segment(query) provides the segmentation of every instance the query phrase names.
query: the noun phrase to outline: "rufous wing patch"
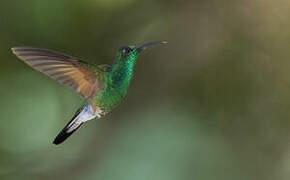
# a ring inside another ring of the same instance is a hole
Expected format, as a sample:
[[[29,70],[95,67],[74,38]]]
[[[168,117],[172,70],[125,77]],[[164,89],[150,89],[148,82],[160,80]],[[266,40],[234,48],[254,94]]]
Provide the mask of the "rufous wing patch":
[[[98,79],[98,74],[89,70],[83,66],[84,62],[80,61],[76,58],[68,55],[45,49],[36,48],[30,47],[16,47],[12,49],[13,53],[30,66],[39,71],[47,75],[56,80],[62,84],[66,85],[74,89],[85,98],[88,98],[94,95],[94,94],[100,87],[102,85]]]

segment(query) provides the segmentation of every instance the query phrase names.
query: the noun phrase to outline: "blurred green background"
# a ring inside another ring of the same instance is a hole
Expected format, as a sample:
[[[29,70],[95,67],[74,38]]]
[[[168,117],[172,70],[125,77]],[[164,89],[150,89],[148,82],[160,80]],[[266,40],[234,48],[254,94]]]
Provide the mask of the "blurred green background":
[[[288,180],[290,176],[290,58],[290,0],[254,0],[236,1],[214,0],[194,1],[146,0],[148,1],[128,0],[0,0],[0,173],[0,180],[24,179],[31,180],[69,179],[74,180],[211,180]],[[10,48],[14,46],[33,46],[57,50],[99,64],[111,64],[118,48],[127,44],[141,43],[156,40],[167,40],[169,44],[152,48],[141,55],[137,62],[134,78],[125,101],[109,115],[97,121],[90,121],[63,144],[56,146],[52,145],[52,140],[72,116],[83,100],[72,90],[61,85],[24,64],[11,53]]]

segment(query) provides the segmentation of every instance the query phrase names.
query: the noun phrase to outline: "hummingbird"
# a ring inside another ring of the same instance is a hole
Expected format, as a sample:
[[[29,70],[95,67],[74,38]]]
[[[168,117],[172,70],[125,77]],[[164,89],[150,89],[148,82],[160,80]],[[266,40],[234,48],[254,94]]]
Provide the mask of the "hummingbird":
[[[168,43],[165,41],[156,41],[137,45],[133,45],[123,46],[118,50],[112,65],[97,65],[92,63],[88,63],[75,57],[62,53],[46,49],[31,47],[15,47],[11,48],[13,53],[20,59],[33,68],[47,75],[62,84],[72,88],[84,98],[84,103],[76,112],[72,118],[58,134],[54,139],[53,144],[57,145],[63,142],[81,126],[85,122],[93,119],[100,118],[112,111],[124,98],[131,81],[136,60],[141,52],[150,46]]]

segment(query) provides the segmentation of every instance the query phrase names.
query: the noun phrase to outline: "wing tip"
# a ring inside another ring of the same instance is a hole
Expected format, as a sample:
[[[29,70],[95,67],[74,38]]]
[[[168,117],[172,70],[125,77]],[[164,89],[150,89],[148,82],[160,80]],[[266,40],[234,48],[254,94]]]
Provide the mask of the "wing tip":
[[[11,49],[12,53],[16,54],[16,51],[17,47],[12,47]]]
[[[27,48],[31,48],[33,47],[21,46],[18,46],[10,48],[13,53],[16,54],[19,52],[17,51],[22,51],[20,50]]]

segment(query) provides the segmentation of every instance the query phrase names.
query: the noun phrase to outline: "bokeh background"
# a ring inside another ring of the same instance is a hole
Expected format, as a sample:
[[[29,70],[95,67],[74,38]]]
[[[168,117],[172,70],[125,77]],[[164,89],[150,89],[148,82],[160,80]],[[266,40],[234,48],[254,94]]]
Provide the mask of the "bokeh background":
[[[288,180],[290,176],[290,7],[290,0],[255,0],[235,1],[217,0],[189,1],[151,0],[142,1],[132,0],[0,0],[0,179],[7,180],[21,179],[34,180],[66,179],[75,180],[213,180]],[[141,55],[137,62],[134,78],[125,101],[109,115],[99,120],[88,122],[61,146],[52,146],[52,141],[82,103],[82,99],[72,90],[61,85],[24,64],[11,53],[10,48],[14,46],[33,46],[57,50],[99,64],[110,64],[113,60],[116,50],[123,45],[147,42],[157,40],[167,40],[169,44],[152,48]]]

